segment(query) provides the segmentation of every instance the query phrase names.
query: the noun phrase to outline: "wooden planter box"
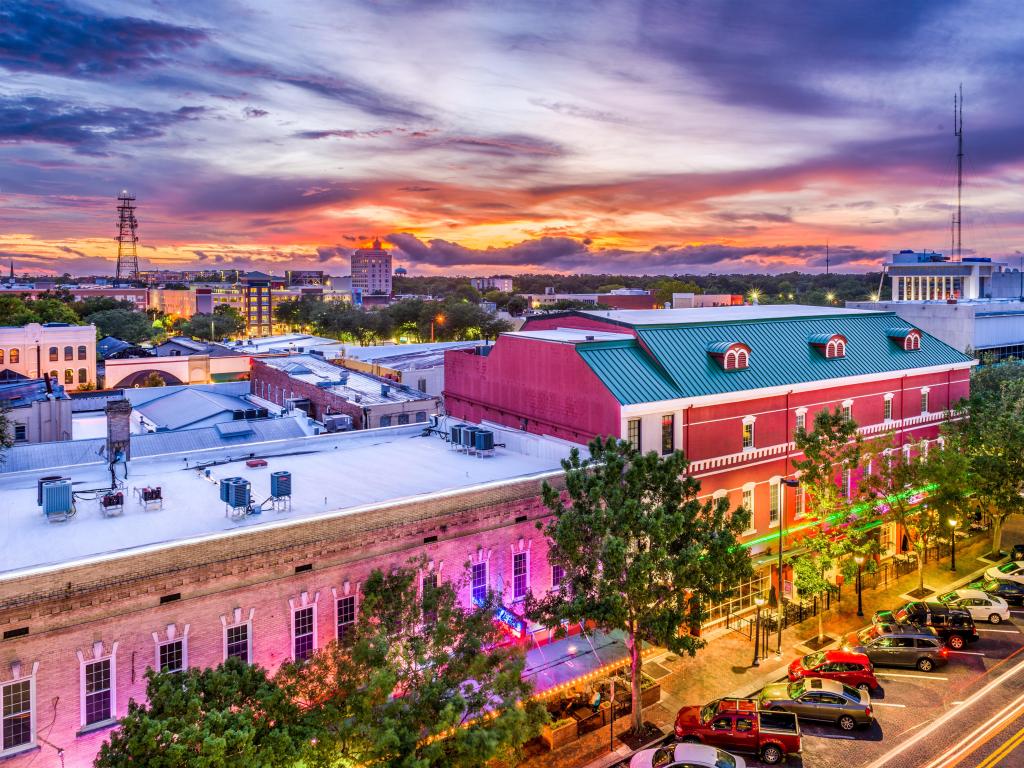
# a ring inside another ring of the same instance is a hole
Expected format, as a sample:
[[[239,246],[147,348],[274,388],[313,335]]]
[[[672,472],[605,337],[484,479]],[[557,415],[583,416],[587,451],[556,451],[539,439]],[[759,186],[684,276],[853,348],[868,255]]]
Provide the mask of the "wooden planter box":
[[[641,695],[641,707],[646,708],[652,706],[660,701],[660,695],[661,693],[660,684],[656,684],[646,689],[642,690]]]
[[[553,751],[574,741],[578,738],[578,722],[572,718],[558,723],[543,726],[541,733],[541,737],[549,749]],[[553,729],[552,725],[559,726]]]

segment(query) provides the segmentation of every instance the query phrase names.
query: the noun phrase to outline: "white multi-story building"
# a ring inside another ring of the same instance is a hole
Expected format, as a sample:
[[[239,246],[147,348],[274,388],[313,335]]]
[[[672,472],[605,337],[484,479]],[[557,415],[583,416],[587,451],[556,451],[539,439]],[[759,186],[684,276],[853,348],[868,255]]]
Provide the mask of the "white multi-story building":
[[[484,278],[471,278],[471,283],[474,288],[482,293],[493,291],[498,291],[508,293],[513,292],[513,279],[506,277],[486,277]]]
[[[74,391],[87,384],[96,385],[96,327],[92,325],[79,326],[60,323],[37,324],[31,323],[21,327],[0,327],[0,378],[17,378],[6,371],[31,379],[48,376],[64,386],[67,391]]]
[[[390,295],[392,291],[392,256],[390,252],[382,248],[379,239],[374,239],[372,248],[363,248],[355,250],[351,258],[352,288],[354,294],[358,292],[364,295]]]

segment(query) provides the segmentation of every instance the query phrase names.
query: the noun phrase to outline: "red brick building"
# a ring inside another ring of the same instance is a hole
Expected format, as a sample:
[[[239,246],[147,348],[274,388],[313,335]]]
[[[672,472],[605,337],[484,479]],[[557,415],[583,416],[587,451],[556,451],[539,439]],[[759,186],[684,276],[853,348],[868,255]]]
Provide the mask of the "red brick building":
[[[824,409],[845,408],[866,436],[894,433],[900,443],[934,440],[948,410],[968,394],[970,369],[976,361],[888,313],[794,306],[740,307],[649,311],[577,311],[528,320],[521,332],[504,334],[484,355],[463,351],[447,352],[445,403],[450,415],[475,422],[483,420],[583,443],[598,435],[615,435],[647,451],[683,450],[706,496],[727,496],[732,507],[743,505],[752,511],[753,522],[744,539],[755,558],[755,581],[740,588],[733,603],[715,607],[711,620],[745,606],[777,579],[767,549],[777,545],[777,533],[800,529],[804,512],[801,492],[781,482],[793,477],[794,431]],[[894,523],[880,527],[882,550],[891,555],[898,545]],[[840,479],[851,493],[858,480],[856,472]]]

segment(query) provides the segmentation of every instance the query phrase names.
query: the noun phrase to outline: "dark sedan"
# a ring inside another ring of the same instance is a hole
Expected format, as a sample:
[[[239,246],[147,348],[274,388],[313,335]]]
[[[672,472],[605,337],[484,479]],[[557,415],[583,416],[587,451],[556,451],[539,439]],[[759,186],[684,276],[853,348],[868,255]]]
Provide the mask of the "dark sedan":
[[[816,720],[834,723],[847,732],[858,726],[869,726],[873,721],[869,694],[832,680],[813,678],[794,682],[773,684],[765,687],[758,696],[759,707],[768,710],[783,710],[796,714],[800,720]]]
[[[1000,598],[1010,605],[1014,605],[1019,606],[1024,605],[1024,584],[1012,581],[1001,579],[994,579],[981,582],[971,585],[972,588],[979,589],[989,594]]]

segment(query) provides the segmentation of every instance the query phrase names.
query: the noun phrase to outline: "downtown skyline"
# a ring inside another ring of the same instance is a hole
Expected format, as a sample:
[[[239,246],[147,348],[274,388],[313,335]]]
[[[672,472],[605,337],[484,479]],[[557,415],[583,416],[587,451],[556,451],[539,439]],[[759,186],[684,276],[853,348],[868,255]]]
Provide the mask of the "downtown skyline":
[[[966,95],[964,253],[1016,259],[1024,231],[1020,189],[1024,168],[1024,110],[1013,96],[1023,66],[1021,9],[988,3],[777,4],[768,17],[758,3],[591,2],[495,4],[465,2],[310,2],[303,4],[216,2],[77,3],[12,1],[0,8],[0,259],[14,258],[18,272],[111,273],[116,253],[116,193],[126,187],[138,197],[140,259],[144,268],[316,268],[346,274],[349,252],[378,235],[395,248],[396,263],[416,274],[482,274],[530,271],[640,273],[823,271],[826,241],[835,271],[868,271],[899,247],[948,251],[955,192],[954,90],[961,81]]]

